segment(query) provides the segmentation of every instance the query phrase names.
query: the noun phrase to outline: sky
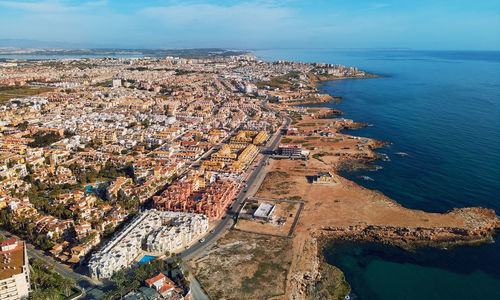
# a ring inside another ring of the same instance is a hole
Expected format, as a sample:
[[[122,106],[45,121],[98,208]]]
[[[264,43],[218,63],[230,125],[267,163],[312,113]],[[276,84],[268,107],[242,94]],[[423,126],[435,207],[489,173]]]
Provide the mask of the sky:
[[[15,39],[45,41],[74,47],[164,48],[203,48],[212,47],[238,49],[295,48],[403,48],[433,50],[500,50],[500,0],[294,0],[222,1],[136,0],[45,0],[41,1],[25,0],[0,0],[0,39]]]

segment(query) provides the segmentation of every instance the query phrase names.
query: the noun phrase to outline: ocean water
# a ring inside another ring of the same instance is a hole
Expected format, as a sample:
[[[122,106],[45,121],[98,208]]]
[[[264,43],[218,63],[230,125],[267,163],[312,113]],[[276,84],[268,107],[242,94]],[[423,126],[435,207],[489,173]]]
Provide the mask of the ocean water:
[[[373,124],[373,126],[355,130],[354,135],[370,137],[390,142],[390,146],[377,150],[388,155],[392,161],[375,161],[375,165],[383,166],[378,171],[360,170],[342,175],[368,188],[379,190],[406,207],[432,212],[445,212],[455,207],[480,206],[494,209],[500,214],[500,88],[500,52],[454,51],[362,50],[325,50],[280,49],[255,51],[255,54],[265,60],[288,60],[335,63],[358,67],[369,72],[387,76],[383,78],[329,81],[319,88],[330,94],[343,97],[343,102],[326,105],[345,111],[345,117]],[[415,252],[406,252],[396,248],[367,243],[332,243],[325,248],[325,256],[328,262],[342,268],[358,299],[500,299],[500,247],[497,243],[443,250],[439,249],[420,249]],[[408,156],[396,156],[396,152],[407,152]],[[370,176],[374,181],[363,180],[360,176]]]

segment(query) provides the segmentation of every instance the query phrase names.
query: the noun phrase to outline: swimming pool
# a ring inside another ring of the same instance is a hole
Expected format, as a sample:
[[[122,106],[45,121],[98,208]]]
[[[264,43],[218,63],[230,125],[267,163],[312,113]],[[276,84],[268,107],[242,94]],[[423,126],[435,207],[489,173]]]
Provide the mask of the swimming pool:
[[[148,262],[155,258],[156,258],[156,256],[146,255],[145,255],[139,260],[138,265]]]

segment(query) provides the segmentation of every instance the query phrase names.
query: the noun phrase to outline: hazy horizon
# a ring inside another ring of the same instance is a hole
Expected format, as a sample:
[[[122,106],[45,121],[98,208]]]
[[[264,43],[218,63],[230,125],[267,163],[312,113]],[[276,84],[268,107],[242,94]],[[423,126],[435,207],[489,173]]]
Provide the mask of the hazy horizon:
[[[17,39],[0,39],[0,49],[6,49],[8,48],[26,50],[30,49],[41,50],[105,50],[122,50],[129,51],[152,50],[185,50],[198,49],[202,50],[207,49],[234,50],[248,51],[279,50],[359,50],[383,50],[406,51],[412,51],[423,52],[427,51],[458,52],[500,52],[500,49],[436,49],[420,49],[397,47],[262,47],[248,48],[226,47],[142,47],[139,45],[135,47],[114,47],[110,46],[102,47],[83,46],[79,47],[64,44],[63,42],[51,41],[25,40],[17,40],[23,42],[32,42],[37,44],[48,45],[46,46],[10,46],[5,44],[5,40],[14,41]]]

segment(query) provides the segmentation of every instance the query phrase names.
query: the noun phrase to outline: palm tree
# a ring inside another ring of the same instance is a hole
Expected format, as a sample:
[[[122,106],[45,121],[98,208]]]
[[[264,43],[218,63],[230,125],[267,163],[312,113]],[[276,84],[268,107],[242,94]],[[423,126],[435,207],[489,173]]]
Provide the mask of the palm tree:
[[[65,296],[68,297],[71,291],[76,285],[76,281],[70,278],[62,278],[59,283],[59,288],[63,290]]]

